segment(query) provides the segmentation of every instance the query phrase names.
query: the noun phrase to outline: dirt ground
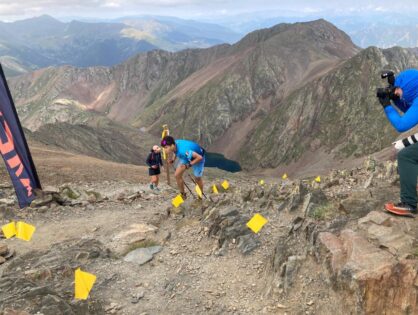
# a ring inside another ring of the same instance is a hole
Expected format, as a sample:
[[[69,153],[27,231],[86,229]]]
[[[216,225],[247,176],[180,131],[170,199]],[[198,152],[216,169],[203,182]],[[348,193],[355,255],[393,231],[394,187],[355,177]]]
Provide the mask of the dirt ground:
[[[319,190],[312,190],[311,201],[319,204],[327,195],[330,199],[308,217],[309,205],[300,182],[293,183],[266,176],[264,185],[259,184],[260,177],[242,173],[231,174],[217,169],[205,169],[205,193],[213,199],[200,201],[189,197],[179,210],[173,207],[170,202],[178,193],[176,187],[167,185],[163,175],[159,192],[149,190],[146,167],[119,164],[64,152],[43,146],[32,146],[32,153],[43,186],[68,187],[84,196],[70,204],[54,204],[21,210],[13,207],[0,207],[0,225],[21,220],[34,225],[37,230],[29,243],[14,238],[0,241],[16,252],[14,257],[0,266],[0,315],[28,315],[13,311],[37,310],[31,313],[39,315],[78,314],[124,314],[128,315],[181,314],[354,314],[361,312],[363,290],[348,289],[344,279],[329,275],[328,255],[315,239],[319,233],[326,231],[338,234],[343,229],[351,229],[364,236],[365,244],[383,252],[388,248],[399,256],[414,260],[416,247],[412,241],[418,239],[416,220],[395,220],[393,229],[397,231],[396,226],[405,227],[395,244],[388,226],[374,226],[373,230],[363,229],[358,222],[371,211],[376,216],[388,215],[381,212],[383,202],[389,198],[396,198],[399,190],[385,166],[380,166],[377,174],[362,167],[351,171],[339,171],[328,177]],[[79,267],[98,277],[87,301],[74,300],[74,270]],[[256,213],[260,213],[269,221],[258,234],[251,233],[244,224]],[[157,250],[150,261],[143,263],[124,261],[134,250]],[[4,197],[9,199],[14,196],[7,173],[1,168],[0,183]],[[230,182],[230,189],[217,195],[210,194],[210,186],[220,183],[225,179]],[[355,257],[345,267],[349,269],[362,257]],[[380,301],[380,290],[376,290],[376,301]],[[249,252],[244,252],[245,246],[253,246]],[[186,181],[193,188],[191,181],[186,176]]]
[[[102,260],[91,265],[88,271],[96,275],[98,280],[89,297],[106,301],[107,313],[122,314],[249,314],[270,313],[278,302],[265,296],[265,283],[263,272],[271,252],[272,242],[268,237],[276,226],[270,225],[264,234],[265,242],[250,255],[244,256],[232,247],[227,255],[217,255],[217,239],[207,236],[200,213],[191,214],[186,217],[179,215],[167,215],[167,210],[171,208],[171,200],[178,192],[163,182],[160,193],[152,193],[148,187],[147,167],[123,165],[55,150],[41,145],[31,148],[35,163],[43,186],[69,184],[80,189],[96,191],[110,199],[93,205],[74,207],[57,207],[40,212],[35,210],[16,210],[15,220],[22,219],[35,226],[37,230],[30,243],[15,239],[6,240],[8,246],[16,251],[16,257],[29,253],[37,253],[48,251],[52,244],[88,239],[98,240],[111,250],[117,259]],[[117,236],[140,223],[155,226],[159,229],[147,236],[146,240],[162,246],[162,251],[156,255],[152,261],[142,266],[123,261],[123,256],[129,250],[129,246]],[[206,179],[209,184],[228,179],[233,186],[242,180],[243,174],[231,175],[219,170],[208,170]],[[129,195],[140,191],[142,197],[130,203],[119,202],[115,197],[121,194]],[[134,300],[138,294],[144,298]],[[2,178],[7,181],[3,170]]]

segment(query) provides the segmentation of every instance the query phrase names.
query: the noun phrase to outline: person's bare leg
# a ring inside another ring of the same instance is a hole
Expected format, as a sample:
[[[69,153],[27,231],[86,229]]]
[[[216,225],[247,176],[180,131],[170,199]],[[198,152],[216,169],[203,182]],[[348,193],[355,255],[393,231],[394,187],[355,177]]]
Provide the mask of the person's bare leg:
[[[184,184],[183,175],[186,169],[185,165],[181,165],[176,169],[175,174],[175,176],[178,187],[180,191],[180,193],[184,194],[185,192],[184,188]]]
[[[159,175],[157,175],[156,178],[155,185],[158,186],[159,184]]]
[[[156,184],[157,182],[157,176],[153,175],[155,176],[151,176],[151,182],[152,184]]]
[[[197,184],[203,193],[203,182],[202,177],[195,177],[195,180]]]

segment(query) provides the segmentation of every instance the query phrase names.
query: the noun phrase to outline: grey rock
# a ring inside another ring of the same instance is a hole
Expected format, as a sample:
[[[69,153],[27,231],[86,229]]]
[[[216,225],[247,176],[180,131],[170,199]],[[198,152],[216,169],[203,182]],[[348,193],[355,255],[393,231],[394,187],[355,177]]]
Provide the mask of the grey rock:
[[[300,266],[301,261],[302,261],[306,258],[302,256],[290,256],[285,264],[284,269],[284,289],[287,290],[292,287],[292,286],[294,282],[294,278],[297,273]]]
[[[138,303],[140,299],[141,300],[145,295],[145,291],[143,290],[141,290],[137,293],[132,295],[131,303],[134,304]]]
[[[239,214],[239,210],[238,209],[230,208],[224,208],[219,211],[219,215],[222,219],[223,218],[230,216],[235,216]]]
[[[41,207],[37,210],[39,213],[43,213],[47,212],[49,208],[47,206],[43,206]]]
[[[131,201],[135,200],[141,197],[141,193],[140,192],[136,192],[136,193],[130,195],[125,198],[129,200]]]
[[[316,208],[319,206],[325,205],[328,201],[328,200],[324,193],[321,189],[316,189],[305,196],[303,205],[302,210],[302,211],[305,215],[306,216],[311,216]]]
[[[0,278],[0,299],[2,302],[2,310],[6,308],[14,308],[17,304],[20,309],[24,309],[30,314],[66,314],[70,315],[75,314],[92,314],[85,309],[87,304],[83,302],[73,303],[69,297],[73,296],[74,280],[73,275],[76,268],[80,267],[80,263],[76,259],[77,253],[82,252],[88,252],[88,260],[102,257],[109,257],[101,243],[95,240],[89,239],[76,242],[71,240],[51,245],[49,248],[42,251],[38,250],[33,250],[27,253],[23,253],[11,261],[4,267],[2,276]],[[95,310],[94,314],[103,314],[102,305],[96,299],[94,295],[90,295],[88,302],[88,309]],[[83,264],[90,262],[84,259]]]
[[[37,198],[31,202],[31,207],[41,207],[47,205],[53,201],[53,199],[52,195],[45,195]]]
[[[238,243],[238,247],[243,254],[247,254],[251,252],[255,249],[261,245],[260,241],[253,236],[252,234],[247,234],[249,235],[240,236],[239,239]]]
[[[7,255],[7,254],[9,250],[7,245],[5,244],[0,243],[0,256],[4,256]]]
[[[4,220],[8,221],[14,218],[15,216],[14,210],[7,206],[1,205],[0,208],[0,219],[4,219]]]
[[[56,193],[60,193],[60,191],[58,187],[52,186],[45,186],[47,187],[43,187],[42,192],[45,193],[50,193],[48,194]]]
[[[60,189],[62,189],[61,194],[64,197],[74,200],[74,199],[78,199],[81,195],[80,193],[68,186],[65,186]]]
[[[6,255],[2,256],[7,260],[11,258],[15,255],[15,250],[13,249],[9,249],[8,253]]]
[[[345,212],[351,216],[349,217],[362,217],[366,215],[371,211],[381,208],[384,200],[389,200],[398,197],[398,195],[394,195],[394,192],[389,188],[385,187],[381,187],[378,189],[373,190],[372,188],[365,190],[364,189],[360,190],[353,191],[349,197],[341,201],[341,210]]]
[[[128,262],[132,262],[138,264],[138,265],[142,265],[148,262],[153,259],[153,255],[161,251],[163,247],[159,246],[151,246],[153,247],[141,248],[132,251],[129,253],[124,257],[124,261]]]
[[[304,218],[301,217],[297,217],[293,220],[291,228],[289,232],[289,234],[293,232],[296,232],[302,225],[304,221]]]
[[[1,199],[0,200],[0,204],[3,204],[7,206],[12,206],[16,203],[15,202],[13,199],[3,198]]]
[[[303,183],[300,182],[299,181],[293,189],[289,198],[288,208],[287,206],[288,211],[293,211],[297,209],[303,201],[305,196],[306,195],[308,191],[306,187]]]

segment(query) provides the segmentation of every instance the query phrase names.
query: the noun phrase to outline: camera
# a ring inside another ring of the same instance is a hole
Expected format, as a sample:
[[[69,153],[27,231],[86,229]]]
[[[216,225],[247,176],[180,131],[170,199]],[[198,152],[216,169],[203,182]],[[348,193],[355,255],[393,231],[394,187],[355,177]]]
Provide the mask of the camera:
[[[394,85],[395,83],[395,79],[394,72],[389,70],[385,70],[381,72],[381,78],[383,79],[387,79],[388,81],[388,86],[384,88],[377,88],[376,92],[376,96],[379,98],[384,98],[388,97],[393,100],[395,100],[399,97],[394,93],[396,88]]]
[[[397,96],[394,93],[396,88],[392,86],[389,86],[385,88],[377,88],[376,95],[379,98],[384,98],[388,97],[393,100],[394,98],[395,100]]]
[[[387,78],[389,85],[394,86],[395,83],[395,79],[394,72],[389,70],[383,70],[381,73],[381,78],[383,79]]]

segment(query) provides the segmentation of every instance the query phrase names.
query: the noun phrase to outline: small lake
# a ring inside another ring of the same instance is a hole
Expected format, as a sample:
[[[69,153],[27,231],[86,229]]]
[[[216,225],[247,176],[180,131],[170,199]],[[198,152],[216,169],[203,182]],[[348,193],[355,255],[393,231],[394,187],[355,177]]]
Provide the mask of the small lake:
[[[206,152],[205,163],[205,167],[216,167],[223,170],[231,172],[238,172],[242,170],[240,164],[237,162],[226,158],[224,155],[217,153]]]

